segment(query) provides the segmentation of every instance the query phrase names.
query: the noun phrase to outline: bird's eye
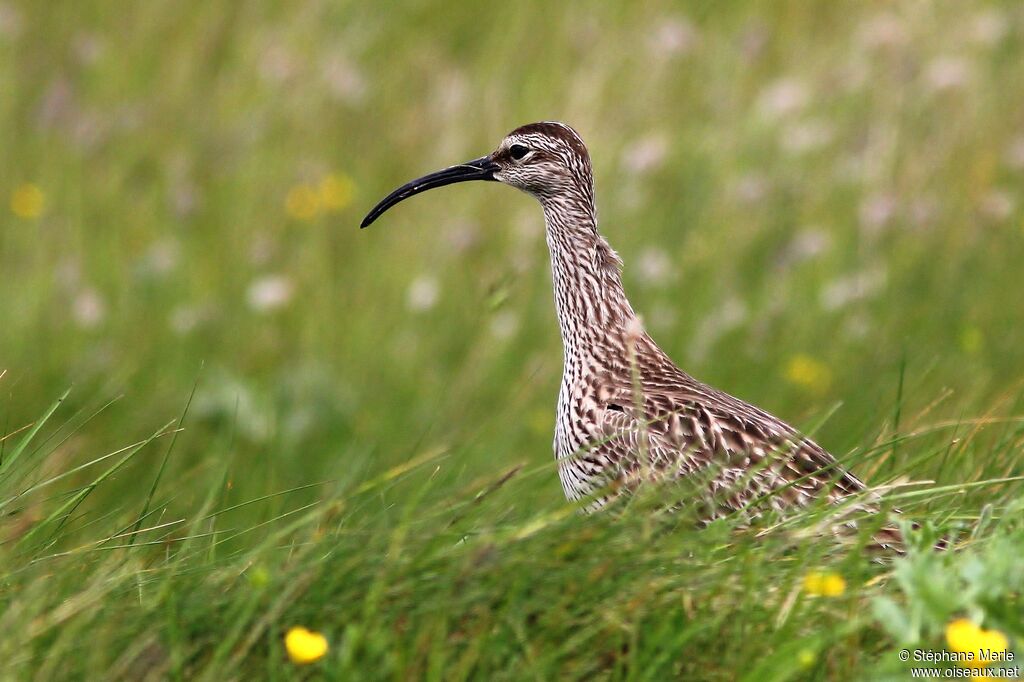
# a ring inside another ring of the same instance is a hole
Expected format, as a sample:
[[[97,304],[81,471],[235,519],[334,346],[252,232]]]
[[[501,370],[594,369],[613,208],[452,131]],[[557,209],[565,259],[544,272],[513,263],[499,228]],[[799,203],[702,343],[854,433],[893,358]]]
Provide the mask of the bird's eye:
[[[512,159],[517,160],[522,160],[527,154],[529,150],[526,146],[518,144],[514,144],[509,147],[509,152]]]

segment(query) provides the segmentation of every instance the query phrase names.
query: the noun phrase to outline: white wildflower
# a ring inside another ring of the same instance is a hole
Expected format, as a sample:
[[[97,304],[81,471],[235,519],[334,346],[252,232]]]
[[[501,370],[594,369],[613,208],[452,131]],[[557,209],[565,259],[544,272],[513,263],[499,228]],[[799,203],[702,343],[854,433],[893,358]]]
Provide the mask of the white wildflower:
[[[672,260],[664,249],[653,247],[648,247],[639,254],[638,261],[638,272],[643,283],[654,286],[665,284],[669,279],[672,273]]]
[[[868,49],[889,48],[900,47],[907,43],[909,36],[905,22],[897,15],[887,12],[870,17],[861,27],[858,32],[860,42]]]
[[[766,119],[777,120],[788,117],[800,111],[806,107],[810,99],[810,92],[806,85],[801,81],[795,78],[783,78],[768,85],[758,97],[757,108]]]
[[[425,312],[435,307],[439,299],[440,293],[440,288],[436,278],[429,275],[421,275],[412,281],[407,291],[407,306],[410,311],[415,312]]]
[[[833,135],[833,127],[823,121],[817,120],[811,120],[790,124],[783,129],[780,139],[780,146],[784,151],[794,154],[800,154],[810,152],[821,148],[831,142]]]
[[[1011,140],[1008,145],[1005,153],[1006,163],[1012,168],[1016,170],[1024,170],[1024,135],[1020,135]]]
[[[853,302],[867,298],[877,293],[885,286],[887,279],[887,272],[880,267],[842,276],[831,281],[821,290],[820,299],[822,307],[826,310],[837,310]]]
[[[168,318],[168,323],[172,331],[179,336],[183,336],[187,335],[193,331],[209,318],[209,310],[205,308],[197,306],[178,306],[171,311]]]
[[[87,329],[93,329],[103,322],[106,316],[107,307],[103,299],[97,291],[91,287],[81,290],[75,297],[72,304],[72,313],[73,317],[80,327]]]
[[[805,229],[795,235],[781,254],[781,265],[791,265],[811,260],[826,252],[832,246],[832,239],[828,232],[818,229]]]
[[[20,34],[24,24],[23,17],[20,11],[13,4],[6,2],[0,2],[0,37],[17,38]]]
[[[683,17],[672,17],[664,19],[654,28],[649,41],[649,47],[652,53],[657,56],[673,56],[690,54],[700,43],[700,35],[696,27],[687,19]]]
[[[985,216],[995,221],[1003,221],[1010,217],[1014,210],[1015,206],[1015,202],[1013,196],[1009,193],[1003,190],[996,189],[989,192],[982,199],[979,206],[981,213]]]
[[[365,98],[367,90],[366,80],[363,74],[357,67],[345,54],[336,53],[327,57],[323,62],[321,71],[322,77],[329,91],[338,101],[349,104],[360,104]]]
[[[83,65],[88,66],[92,66],[102,57],[105,50],[105,46],[103,42],[96,34],[90,33],[82,33],[75,36],[72,42],[72,50],[78,62]]]
[[[170,273],[178,264],[180,255],[180,244],[172,238],[164,238],[153,243],[147,251],[141,262],[141,267],[144,273],[160,276]]]
[[[648,135],[627,145],[622,153],[622,165],[628,172],[640,174],[658,169],[663,165],[669,149],[669,141],[668,136],[660,132]]]
[[[971,38],[978,44],[991,47],[1000,43],[1009,31],[1009,23],[1004,13],[996,8],[988,8],[975,15],[971,23],[970,32]]]
[[[273,84],[280,84],[292,78],[297,69],[297,61],[290,50],[281,44],[272,44],[264,50],[258,63],[259,75],[266,81]]]
[[[519,325],[519,318],[514,312],[505,310],[499,312],[492,317],[489,327],[492,335],[497,339],[502,340],[506,340],[512,337],[518,331]]]
[[[294,291],[294,286],[291,280],[283,275],[268,275],[252,282],[247,291],[247,298],[250,308],[257,312],[265,313],[279,309],[287,305],[293,297]]]
[[[929,63],[925,70],[925,80],[932,90],[937,92],[960,89],[964,88],[971,81],[972,71],[970,63],[963,58],[955,56],[943,56],[936,58]]]
[[[698,324],[690,346],[690,354],[695,361],[699,361],[705,357],[717,341],[725,334],[741,325],[747,320],[749,313],[747,305],[740,299],[733,297],[727,299]]]
[[[889,225],[895,216],[897,205],[895,198],[887,194],[868,196],[861,204],[859,213],[861,227],[864,232],[870,235],[877,234]]]

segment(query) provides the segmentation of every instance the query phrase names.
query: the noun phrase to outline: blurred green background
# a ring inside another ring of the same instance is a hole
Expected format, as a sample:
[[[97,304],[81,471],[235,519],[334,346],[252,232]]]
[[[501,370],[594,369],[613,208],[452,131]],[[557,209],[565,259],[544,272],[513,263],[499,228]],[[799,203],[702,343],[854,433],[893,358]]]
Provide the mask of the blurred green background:
[[[452,453],[434,470],[438,500],[520,462],[543,469],[516,489],[519,511],[563,505],[550,450],[561,359],[540,210],[530,198],[498,185],[450,187],[404,203],[367,231],[357,229],[362,215],[394,186],[432,170],[488,153],[508,130],[533,120],[565,120],[582,134],[594,159],[601,230],[624,259],[626,289],[655,339],[689,372],[815,433],[837,455],[943,422],[1019,413],[1024,346],[1024,9],[1020,3],[818,2],[471,3],[237,2],[0,2],[0,373],[0,434],[22,429],[71,386],[60,413],[74,428],[48,452],[40,470],[52,474],[149,435],[193,401],[164,476],[169,513],[189,517],[225,475],[225,504],[323,480],[360,482],[439,448]],[[96,491],[85,508],[135,514],[161,462],[161,448],[151,448]],[[945,484],[1019,472],[1019,434],[1010,448],[913,472]],[[857,470],[877,483],[905,463],[886,454]],[[46,501],[27,511],[29,519],[46,517]],[[83,427],[81,420],[119,396]],[[249,509],[253,521],[271,512]]]
[[[951,392],[932,416],[978,415],[1019,390],[1022,349],[1024,90],[1020,6],[958,3],[615,3],[581,6],[403,3],[390,9],[358,3],[4,3],[0,12],[1,188],[10,200],[0,231],[0,355],[8,425],[23,424],[69,385],[71,405],[125,395],[83,438],[121,438],[175,415],[198,380],[194,427],[216,432],[234,422],[248,478],[299,482],[347,468],[399,463],[427,440],[465,447],[456,466],[481,473],[508,459],[548,459],[560,361],[540,209],[529,198],[499,186],[452,188],[410,201],[366,233],[356,228],[363,213],[395,185],[434,169],[488,152],[511,127],[538,119],[562,119],[580,130],[594,157],[602,231],[624,258],[627,289],[657,340],[690,372],[803,425],[841,402],[819,437],[839,453],[873,438],[892,415],[902,363],[911,411]],[[180,465],[203,461],[203,438],[194,433],[181,441]],[[25,192],[38,192],[38,209],[24,210]]]

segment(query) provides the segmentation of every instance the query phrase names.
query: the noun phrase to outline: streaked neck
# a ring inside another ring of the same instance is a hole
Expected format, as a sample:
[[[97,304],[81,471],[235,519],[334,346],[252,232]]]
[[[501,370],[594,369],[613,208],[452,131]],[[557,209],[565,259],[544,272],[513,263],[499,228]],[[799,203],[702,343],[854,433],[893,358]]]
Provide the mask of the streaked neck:
[[[570,198],[556,197],[543,201],[546,229],[546,238],[550,253],[556,311],[563,343],[567,366],[605,346],[597,342],[611,335],[620,337],[635,314],[624,292],[620,272],[621,260],[597,231],[593,202],[585,195]]]

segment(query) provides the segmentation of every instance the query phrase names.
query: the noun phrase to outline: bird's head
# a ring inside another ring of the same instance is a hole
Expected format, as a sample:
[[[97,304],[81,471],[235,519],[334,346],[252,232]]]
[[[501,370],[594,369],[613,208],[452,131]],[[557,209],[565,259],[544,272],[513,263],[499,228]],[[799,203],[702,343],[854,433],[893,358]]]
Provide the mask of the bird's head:
[[[398,188],[378,203],[362,221],[361,227],[367,227],[392,206],[416,194],[445,185],[474,180],[497,181],[515,187],[536,197],[543,203],[570,196],[593,202],[593,193],[590,158],[582,139],[571,127],[559,122],[540,122],[519,127],[507,135],[492,154],[423,176]]]

